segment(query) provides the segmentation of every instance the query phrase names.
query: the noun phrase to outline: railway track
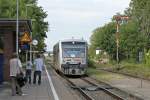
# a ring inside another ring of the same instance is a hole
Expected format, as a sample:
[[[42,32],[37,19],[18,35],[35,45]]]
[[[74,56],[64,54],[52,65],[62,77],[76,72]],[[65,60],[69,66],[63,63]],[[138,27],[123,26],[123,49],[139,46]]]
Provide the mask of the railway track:
[[[113,87],[106,83],[101,81],[98,81],[92,78],[86,77],[88,78],[83,78],[83,80],[89,83],[99,87],[100,88],[109,94],[114,94],[111,96],[118,97],[120,98],[116,100],[121,100],[119,99],[124,100],[144,100],[131,94],[121,90],[115,87]]]
[[[90,77],[84,77],[72,78],[64,76],[61,72],[57,72],[56,70],[57,74],[58,74],[68,82],[69,86],[70,87],[78,91],[80,96],[80,94],[86,99],[80,99],[83,100],[144,100],[131,94],[121,90],[115,87],[113,87],[106,83],[102,81],[98,81]]]
[[[110,86],[103,83],[101,83],[97,82],[92,79],[88,77],[82,78],[69,78],[64,76],[62,77],[66,79],[64,80],[68,80],[67,81],[71,86],[74,89],[78,90],[78,92],[79,92],[83,95],[86,100],[142,100],[135,97],[125,93]]]
[[[86,93],[82,87],[77,86],[74,82],[69,79],[65,77],[66,80],[70,83],[72,88],[75,89],[76,89],[84,96],[86,100],[96,100],[90,96],[90,95]]]
[[[81,91],[82,90],[85,95],[86,93],[86,96],[87,100],[126,100],[122,98],[114,93],[111,92],[106,89],[99,86],[89,81],[84,78],[80,78],[82,79],[68,79],[69,82],[73,83],[74,86],[72,87],[75,89],[79,89],[79,87]]]

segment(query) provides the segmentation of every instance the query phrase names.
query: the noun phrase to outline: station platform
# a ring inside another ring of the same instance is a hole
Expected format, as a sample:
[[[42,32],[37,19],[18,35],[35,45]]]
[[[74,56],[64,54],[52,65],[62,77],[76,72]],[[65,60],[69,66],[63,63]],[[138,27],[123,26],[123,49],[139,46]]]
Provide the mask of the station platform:
[[[57,74],[56,73],[51,67],[50,65],[46,65],[48,66],[44,68],[46,69],[42,72],[42,78],[41,83],[42,81],[41,85],[35,84],[31,84],[31,85],[27,83],[22,89],[23,91],[23,95],[21,96],[11,96],[11,90],[10,83],[5,83],[2,85],[0,85],[0,100],[81,100],[81,97],[77,94],[76,93],[66,82],[66,81]]]
[[[52,94],[51,88],[48,81],[48,78],[45,71],[44,71],[42,75],[42,81],[41,85],[35,84],[31,84],[31,85],[27,83],[26,86],[25,86],[22,88],[23,94],[22,96],[11,96],[11,91],[10,84],[8,83],[4,83],[4,84],[0,86],[0,100],[56,100],[53,97],[53,92]]]
[[[47,76],[48,71],[43,71],[42,74],[42,81],[41,85],[35,84],[26,84],[26,86],[22,88],[24,96],[11,96],[11,90],[10,85],[9,83],[5,83],[2,85],[0,85],[0,100],[61,100],[81,100],[81,98],[76,95],[77,94],[73,92],[65,82],[63,82],[63,79],[62,79],[53,72],[51,68],[49,71],[49,72],[50,76]],[[102,80],[111,85],[122,90],[141,98],[143,98],[143,100],[150,100],[150,81],[142,80],[135,78],[130,77],[118,74],[104,72],[106,73],[102,75],[106,76],[104,77],[110,76],[112,77],[108,80],[105,80],[99,77],[96,79]],[[54,88],[53,86],[52,86],[52,81],[53,81]],[[50,77],[51,75],[52,80],[51,81],[50,79]],[[90,77],[97,78],[93,76],[92,76]],[[56,90],[56,91],[53,90],[57,89]],[[59,98],[56,97],[59,96]],[[54,93],[57,92],[56,94]]]

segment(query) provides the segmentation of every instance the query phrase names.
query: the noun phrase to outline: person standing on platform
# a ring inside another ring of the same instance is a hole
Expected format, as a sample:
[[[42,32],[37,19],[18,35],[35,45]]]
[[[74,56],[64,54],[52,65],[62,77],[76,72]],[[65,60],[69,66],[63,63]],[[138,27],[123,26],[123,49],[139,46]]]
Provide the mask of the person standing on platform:
[[[30,85],[31,84],[31,80],[32,68],[32,62],[28,59],[27,63],[26,64],[26,75],[27,83],[28,81]]]
[[[12,57],[9,62],[10,64],[10,72],[11,82],[12,96],[15,96],[17,94],[22,95],[22,91],[20,86],[17,81],[17,75],[20,75],[18,74],[23,73],[22,66],[20,59],[19,59],[17,54],[15,53],[13,53]]]
[[[36,59],[34,61],[35,69],[34,73],[33,84],[36,84],[36,79],[38,75],[39,79],[38,77],[38,83],[40,86],[41,82],[41,74],[44,67],[44,62],[40,55],[38,54]]]

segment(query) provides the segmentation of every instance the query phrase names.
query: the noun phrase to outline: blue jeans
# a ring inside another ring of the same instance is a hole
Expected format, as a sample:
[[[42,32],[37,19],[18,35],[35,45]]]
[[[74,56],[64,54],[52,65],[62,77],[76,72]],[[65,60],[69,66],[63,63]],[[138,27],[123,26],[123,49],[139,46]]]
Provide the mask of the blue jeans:
[[[34,72],[33,84],[36,84],[36,78],[38,75],[39,79],[38,77],[38,83],[40,86],[41,82],[41,71],[34,71]]]
[[[30,69],[26,69],[26,78],[29,83],[30,85],[31,83],[31,76],[32,70]]]

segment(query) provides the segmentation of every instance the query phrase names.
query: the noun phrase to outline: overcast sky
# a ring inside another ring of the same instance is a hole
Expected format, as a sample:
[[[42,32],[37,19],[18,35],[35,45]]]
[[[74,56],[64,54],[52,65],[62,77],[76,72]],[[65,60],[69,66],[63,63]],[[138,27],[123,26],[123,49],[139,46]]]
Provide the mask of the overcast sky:
[[[45,11],[47,11],[48,16],[46,20],[49,22],[49,31],[47,34],[48,38],[46,39],[46,43],[48,47],[47,50],[49,51],[53,49],[54,44],[58,42],[59,40],[68,39],[72,38],[73,37],[76,39],[83,38],[89,42],[92,31],[96,28],[104,25],[110,21],[113,15],[114,15],[118,12],[123,13],[124,10],[129,6],[130,0],[39,0],[38,3],[38,5],[43,7]]]

